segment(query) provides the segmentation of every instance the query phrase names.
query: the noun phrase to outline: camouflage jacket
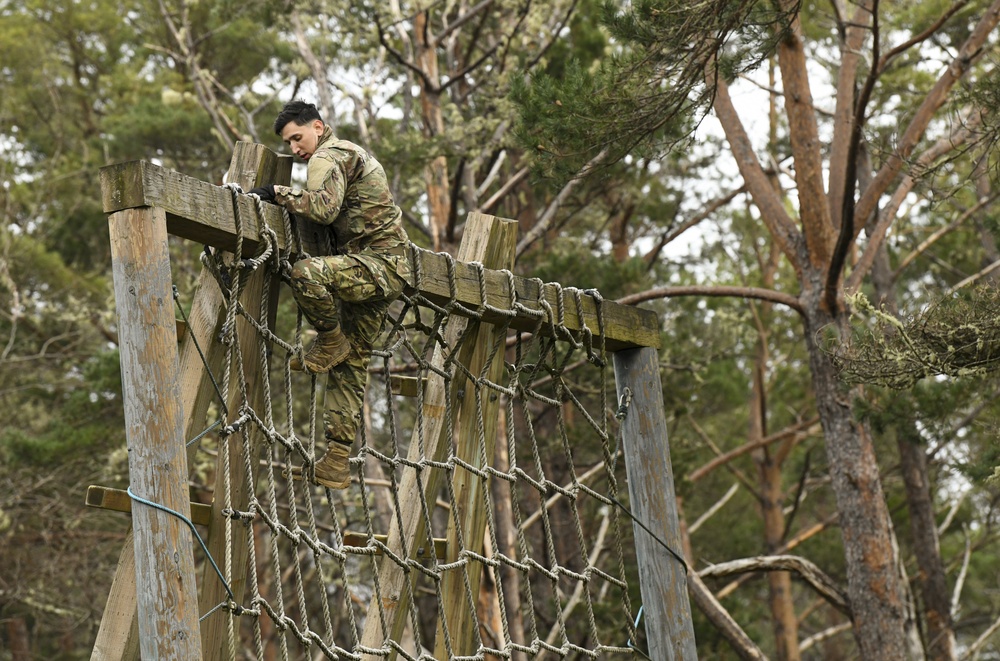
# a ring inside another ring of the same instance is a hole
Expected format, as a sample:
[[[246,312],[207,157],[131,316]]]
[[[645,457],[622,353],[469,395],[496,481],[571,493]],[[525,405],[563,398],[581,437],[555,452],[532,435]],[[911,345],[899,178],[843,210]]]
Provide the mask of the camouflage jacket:
[[[338,254],[356,254],[368,249],[383,252],[408,245],[408,238],[403,228],[401,211],[394,203],[383,168],[379,162],[363,148],[349,141],[337,139],[328,125],[321,136],[315,152],[307,161],[307,185],[304,189],[275,185],[275,202],[287,208],[290,212],[330,227],[335,235]]]

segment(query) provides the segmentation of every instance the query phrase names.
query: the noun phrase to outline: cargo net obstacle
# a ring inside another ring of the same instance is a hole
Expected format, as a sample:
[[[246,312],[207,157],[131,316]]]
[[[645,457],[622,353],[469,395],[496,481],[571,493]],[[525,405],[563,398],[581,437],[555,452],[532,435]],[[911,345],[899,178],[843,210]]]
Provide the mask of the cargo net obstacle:
[[[190,528],[200,532],[193,556],[199,566],[199,615],[204,658],[307,659],[459,659],[596,658],[614,654],[647,656],[633,527],[656,534],[628,510],[620,421],[629,412],[631,392],[617,398],[606,343],[601,295],[536,280],[528,282],[539,294],[533,308],[521,304],[513,274],[412,247],[413,284],[391,307],[382,336],[372,352],[362,425],[351,456],[352,485],[344,491],[327,490],[308,481],[312,464],[326,450],[321,426],[325,377],[290,371],[289,360],[309,342],[300,313],[293,328],[273,327],[275,288],[293,260],[305,253],[301,230],[283,213],[280,232],[263,229],[251,254],[237,237],[234,253],[206,248],[203,263],[222,301],[221,326],[206,347],[190,336],[212,386],[212,403],[203,407],[205,420],[218,419],[188,442],[190,457],[201,449],[218,455],[213,505],[193,505]],[[236,237],[244,236],[249,215],[261,220],[276,212],[230,185]],[[427,295],[424,281],[430,257],[451,293]],[[566,328],[567,314],[582,321],[584,306],[597,311],[597,331]],[[479,288],[478,305],[460,300],[461,275]],[[486,292],[498,280],[507,280],[505,305]],[[164,507],[130,490],[131,508]],[[466,240],[476,224],[499,220],[470,214]],[[307,480],[290,479],[290,468],[300,467]],[[264,285],[249,298],[256,277]],[[248,300],[259,301],[260,310],[247,308]],[[176,305],[188,325],[184,302]]]
[[[282,659],[313,646],[331,659],[393,652],[415,659],[434,649],[436,658],[508,657],[513,653],[597,656],[613,652],[631,653],[635,621],[626,551],[631,535],[618,506],[617,447],[608,400],[607,360],[597,337],[579,341],[559,328],[560,309],[537,311],[538,333],[513,333],[510,340],[503,324],[489,333],[488,345],[474,322],[485,310],[465,308],[460,330],[447,326],[459,302],[437,305],[417,294],[403,297],[390,314],[381,347],[373,351],[368,416],[351,462],[354,483],[346,493],[286,480],[288,466],[308,466],[324,452],[317,421],[322,417],[321,382],[289,371],[288,360],[299,346],[255,327],[259,343],[278,346],[274,369],[282,406],[257,411],[246,405],[233,412],[224,430],[239,437],[237,446],[221,443],[223,472],[238,463],[258,489],[244,512],[236,509],[229,493],[222,493],[233,539],[243,537],[259,561],[243,603],[223,605],[247,620],[257,658],[264,658],[264,628],[275,632]],[[414,516],[423,522],[422,535],[390,545],[384,535],[393,527],[403,531]],[[254,477],[250,437],[256,432],[265,439],[263,470]],[[370,617],[380,620],[375,628],[389,635],[376,648],[362,641]],[[420,288],[422,250],[413,249],[416,289]],[[412,401],[397,403],[393,383],[411,391]],[[430,434],[440,434],[437,451],[419,450]],[[232,319],[224,345],[240,346]],[[405,637],[394,634],[390,615],[403,622]],[[401,604],[392,614],[379,607],[388,599]],[[463,357],[473,352],[484,357],[476,367]],[[222,382],[245,389],[230,372]],[[560,301],[583,294],[559,289]],[[303,408],[294,399],[304,394],[309,401]],[[404,470],[414,473],[407,490]],[[502,370],[489,369],[503,359]]]

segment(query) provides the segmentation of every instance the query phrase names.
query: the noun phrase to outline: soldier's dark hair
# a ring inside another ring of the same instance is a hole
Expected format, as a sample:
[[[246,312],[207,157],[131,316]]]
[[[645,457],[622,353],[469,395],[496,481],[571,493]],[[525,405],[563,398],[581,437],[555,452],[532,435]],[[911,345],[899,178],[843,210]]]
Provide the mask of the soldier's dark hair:
[[[280,135],[285,127],[289,122],[293,122],[299,126],[304,126],[317,119],[322,121],[322,117],[314,104],[299,100],[293,100],[285,105],[276,117],[273,127],[276,134]]]

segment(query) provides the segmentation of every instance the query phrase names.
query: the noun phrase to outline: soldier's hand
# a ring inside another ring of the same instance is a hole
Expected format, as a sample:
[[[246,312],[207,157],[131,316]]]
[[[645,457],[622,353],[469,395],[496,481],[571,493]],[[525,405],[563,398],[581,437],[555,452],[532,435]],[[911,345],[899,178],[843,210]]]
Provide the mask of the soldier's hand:
[[[275,196],[274,185],[265,185],[267,186],[257,187],[248,191],[248,194],[255,194],[262,200],[266,202],[274,202]]]

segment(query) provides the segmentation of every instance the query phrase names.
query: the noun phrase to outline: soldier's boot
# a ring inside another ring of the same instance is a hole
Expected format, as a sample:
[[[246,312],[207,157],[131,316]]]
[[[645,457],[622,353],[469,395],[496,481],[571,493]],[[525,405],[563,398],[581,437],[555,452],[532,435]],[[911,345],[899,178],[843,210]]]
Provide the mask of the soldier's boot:
[[[314,464],[315,484],[332,489],[339,490],[346,489],[350,484],[350,474],[349,461],[352,445],[328,438],[328,447],[326,453]],[[291,470],[291,477],[296,480],[302,479],[302,468],[296,467]]]
[[[350,343],[339,325],[332,330],[319,330],[315,339],[310,347],[301,360],[298,356],[293,357],[290,362],[291,369],[297,371],[307,371],[311,373],[318,374],[329,372],[333,367],[343,362],[347,357],[350,351]]]

